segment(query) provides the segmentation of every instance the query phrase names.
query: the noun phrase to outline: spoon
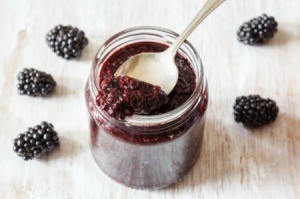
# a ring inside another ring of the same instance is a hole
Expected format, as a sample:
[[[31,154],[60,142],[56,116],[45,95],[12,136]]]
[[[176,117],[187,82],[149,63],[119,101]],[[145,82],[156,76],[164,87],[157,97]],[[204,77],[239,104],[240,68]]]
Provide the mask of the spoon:
[[[215,9],[222,3],[226,0],[208,0],[202,8],[191,22],[180,36],[176,39],[172,45],[168,47],[165,51],[158,53],[143,53],[132,57],[122,64],[115,73],[114,76],[128,76],[150,84],[158,86],[168,95],[172,91],[176,84],[178,80],[178,69],[175,63],[174,58],[176,54],[178,49],[185,40],[196,27]]]

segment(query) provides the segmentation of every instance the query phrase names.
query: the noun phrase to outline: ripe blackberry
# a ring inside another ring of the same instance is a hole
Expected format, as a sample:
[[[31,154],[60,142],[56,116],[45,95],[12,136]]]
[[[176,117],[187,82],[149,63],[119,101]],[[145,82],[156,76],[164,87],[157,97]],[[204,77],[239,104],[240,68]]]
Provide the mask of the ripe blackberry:
[[[65,26],[60,25],[56,26],[47,33],[46,37],[46,41],[48,45],[57,55],[67,59],[75,58],[80,56],[83,49],[88,43],[88,39],[85,37],[85,33],[77,28],[70,26]]]
[[[18,86],[19,94],[23,95],[36,96],[43,96],[41,97],[47,96],[53,93],[55,89],[56,85],[56,83],[51,75],[41,71],[32,68],[28,69],[26,68],[18,74]]]
[[[267,99],[262,98],[258,95],[250,95],[248,96],[243,96],[237,97],[235,102],[234,109],[234,117],[236,122],[240,122],[248,126],[256,127],[265,125],[275,121],[277,117],[279,109],[278,108],[275,101],[271,99],[267,98]]]
[[[277,25],[278,25],[274,18],[274,17],[263,14],[262,16],[254,18],[240,26],[237,32],[238,39],[239,41],[249,45],[257,45],[262,44],[270,39],[274,37],[274,36],[277,31]]]
[[[36,125],[36,126],[32,128],[28,128],[28,129],[25,133],[19,134],[17,138],[15,139],[14,140],[14,145],[13,150],[20,156],[25,160],[28,160],[36,157],[40,157],[44,153],[52,151],[52,150],[60,145],[59,139],[57,133],[54,129],[53,125],[47,122],[43,122],[39,125]]]

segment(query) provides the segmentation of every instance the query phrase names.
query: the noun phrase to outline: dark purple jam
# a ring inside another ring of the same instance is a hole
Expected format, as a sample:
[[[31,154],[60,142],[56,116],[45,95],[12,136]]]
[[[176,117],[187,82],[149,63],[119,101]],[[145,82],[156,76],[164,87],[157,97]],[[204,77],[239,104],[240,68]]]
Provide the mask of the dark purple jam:
[[[115,76],[110,76],[101,81],[99,93],[97,97],[97,104],[110,115],[118,119],[124,119],[125,116],[130,116],[134,114],[139,114],[148,115],[154,112],[164,105],[168,103],[168,97],[158,86],[154,86],[145,82],[139,81],[135,79],[125,76],[113,77]]]
[[[119,67],[127,60],[131,57],[135,55],[147,52],[160,52],[167,48],[165,45],[157,43],[145,43],[136,43],[122,48],[112,54],[105,62],[102,67],[100,74],[99,89],[99,93],[97,97],[97,104],[110,115],[118,119],[124,119],[125,116],[130,116],[134,114],[148,115],[161,114],[176,109],[187,100],[195,89],[195,75],[191,68],[188,60],[178,53],[174,59],[179,71],[179,79],[173,91],[167,96],[159,87],[128,77],[114,77],[114,74]]]

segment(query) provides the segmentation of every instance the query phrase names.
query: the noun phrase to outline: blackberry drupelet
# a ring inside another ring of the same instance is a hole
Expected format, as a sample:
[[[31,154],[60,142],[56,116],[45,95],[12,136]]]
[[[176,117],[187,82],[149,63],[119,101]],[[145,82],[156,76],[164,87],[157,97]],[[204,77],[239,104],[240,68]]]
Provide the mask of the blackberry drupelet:
[[[14,140],[14,146],[13,148],[16,153],[25,160],[29,160],[33,158],[39,157],[44,153],[52,151],[52,150],[60,145],[59,138],[52,124],[47,122],[43,122],[39,125],[36,125],[36,126],[32,128],[28,128],[28,129],[25,133],[19,134],[17,138],[15,139]]]
[[[48,32],[46,36],[46,40],[48,45],[57,55],[67,59],[75,58],[80,56],[83,49],[88,43],[88,39],[85,37],[85,33],[77,28],[71,26],[67,26],[60,25],[56,26]]]
[[[246,22],[241,26],[240,27],[237,32],[238,40],[243,43],[245,44],[252,45],[257,45],[265,43],[265,42],[274,37],[274,36],[277,31],[277,25],[278,25],[274,17],[263,14],[264,15],[251,19],[250,21]]]
[[[235,102],[234,109],[234,117],[236,122],[240,122],[247,126],[257,127],[265,125],[275,121],[277,117],[279,109],[278,108],[275,101],[271,99],[267,98],[267,99],[262,98],[258,95],[250,95],[248,96],[243,96],[237,97]]]
[[[41,96],[43,97],[48,96],[54,92],[56,86],[56,82],[55,81],[51,75],[41,71],[31,68],[30,69],[26,68],[18,74],[18,88],[19,94],[24,95],[35,96]]]

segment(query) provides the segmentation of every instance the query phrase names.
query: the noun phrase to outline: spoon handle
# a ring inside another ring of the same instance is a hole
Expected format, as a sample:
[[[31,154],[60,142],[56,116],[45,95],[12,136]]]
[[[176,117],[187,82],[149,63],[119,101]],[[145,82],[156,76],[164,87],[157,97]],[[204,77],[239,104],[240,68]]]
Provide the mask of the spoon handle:
[[[205,4],[198,13],[188,26],[186,28],[183,32],[168,49],[168,52],[172,54],[172,56],[175,56],[178,49],[184,41],[190,34],[206,17],[215,9],[226,0],[207,0],[207,1]]]

